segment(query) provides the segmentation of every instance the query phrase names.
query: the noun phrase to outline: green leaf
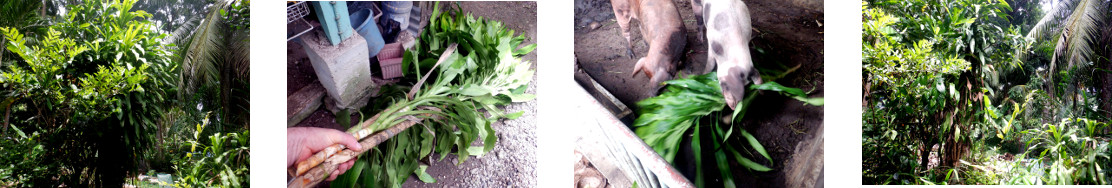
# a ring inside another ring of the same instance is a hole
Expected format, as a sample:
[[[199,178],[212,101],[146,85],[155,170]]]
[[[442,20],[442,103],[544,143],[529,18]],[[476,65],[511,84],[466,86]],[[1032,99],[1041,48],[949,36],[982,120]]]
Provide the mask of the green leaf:
[[[702,152],[701,148],[700,129],[700,124],[696,123],[693,132],[693,136],[691,142],[692,151],[694,155],[694,159],[696,171],[696,180],[695,178],[696,187],[704,187],[703,169],[702,158],[701,156]]]
[[[519,111],[517,112],[505,114],[504,118],[509,119],[516,119],[521,116],[523,115],[524,111]]]
[[[772,169],[758,163],[754,162],[743,156],[735,150],[727,146],[727,150],[729,150],[740,164],[745,167],[755,171],[759,171],[764,172],[771,171]]]
[[[21,139],[27,139],[28,137],[23,131],[14,125],[9,125],[17,134]]]
[[[823,106],[824,104],[824,98],[822,97],[809,98],[800,96],[795,96],[791,98],[793,98],[800,101],[805,103],[806,104],[814,106]]]
[[[531,52],[536,49],[537,45],[538,44],[531,44],[514,51],[513,55],[515,56],[519,56],[524,55]]]
[[[723,186],[729,188],[733,188],[737,186],[734,181],[733,174],[730,170],[731,169],[724,149],[722,150],[716,150],[715,155],[716,164],[723,179]],[[715,142],[714,146],[716,147],[719,145]]]
[[[747,132],[746,130],[742,129],[741,133],[744,138],[749,142],[750,146],[760,154],[766,158],[771,164],[772,160],[770,156],[765,149],[757,140],[754,136]]]
[[[491,88],[488,88],[484,86],[476,85],[468,85],[470,86],[466,86],[458,93],[462,95],[473,96],[477,96],[489,94],[492,92]]]
[[[759,85],[753,85],[749,88],[760,90],[774,91],[779,92],[785,94],[789,96],[806,96],[802,89],[787,87],[779,84],[775,82],[769,81],[771,82],[765,82]]]
[[[515,103],[520,102],[525,102],[533,100],[536,96],[532,94],[506,94],[511,100],[511,101]]]
[[[360,175],[364,172],[364,168],[366,168],[367,162],[366,160],[355,160],[354,165],[347,171],[339,176],[332,182],[331,187],[336,188],[349,188],[357,186],[356,181],[362,176]]]
[[[484,134],[486,134],[482,136],[485,136],[484,143],[484,147],[482,153],[486,153],[491,151],[494,147],[497,142],[498,137],[495,133],[495,132],[489,123],[483,122],[483,126],[485,129]]]
[[[992,107],[992,102],[988,95],[984,95],[983,97],[984,103],[984,107],[989,114],[995,119],[995,118],[999,118],[997,114],[995,112],[995,108]]]
[[[436,179],[426,172],[428,165],[420,165],[420,166],[415,172],[417,175],[419,180],[420,180],[425,183],[436,183]]]

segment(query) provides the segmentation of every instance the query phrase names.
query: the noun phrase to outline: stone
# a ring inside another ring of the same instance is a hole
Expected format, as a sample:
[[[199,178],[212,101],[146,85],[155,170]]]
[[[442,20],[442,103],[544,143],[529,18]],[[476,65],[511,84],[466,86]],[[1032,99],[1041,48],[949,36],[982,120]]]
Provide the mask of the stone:
[[[287,109],[288,127],[292,127],[310,115],[319,108],[322,103],[322,99],[325,93],[324,89],[320,83],[313,83],[302,88],[287,97]]]
[[[362,36],[355,34],[344,40],[338,45],[332,46],[318,31],[308,36],[302,37],[302,44],[318,78],[325,91],[335,104],[338,109],[358,109],[366,105],[366,101],[358,101],[362,99],[366,99],[372,89],[377,86],[371,79],[369,55],[367,44]]]

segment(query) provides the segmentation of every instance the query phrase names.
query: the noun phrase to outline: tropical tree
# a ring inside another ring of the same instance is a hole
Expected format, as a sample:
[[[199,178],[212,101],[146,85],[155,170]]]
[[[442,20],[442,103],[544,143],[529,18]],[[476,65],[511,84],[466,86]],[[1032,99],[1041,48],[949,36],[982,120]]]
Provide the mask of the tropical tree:
[[[0,3],[0,12],[5,13],[0,15],[0,27],[15,28],[21,30],[27,30],[33,27],[41,27],[43,22],[39,14],[34,10],[38,10],[43,5],[38,1],[4,1]],[[2,64],[6,53],[6,49],[0,47],[0,64]],[[0,39],[0,44],[5,44],[7,43],[5,39]]]
[[[1092,80],[1095,75],[1108,77],[1108,65],[1100,66],[1107,68],[1100,72],[1092,67],[1095,63],[1100,62],[1108,63],[1107,57],[1111,55],[1108,50],[1100,51],[1112,42],[1112,34],[1108,28],[1112,26],[1109,14],[1112,9],[1112,4],[1105,0],[1063,0],[1051,3],[1049,11],[1037,22],[1026,36],[1041,43],[1045,41],[1053,49],[1050,58],[1049,71],[1047,75],[1048,85],[1047,91],[1053,95],[1063,90],[1062,96],[1076,96],[1077,91],[1085,91],[1084,85]],[[1024,61],[1027,54],[1032,53],[1031,48],[1040,46],[1036,43],[1016,53],[1016,61]],[[1065,84],[1057,84],[1054,77],[1059,74],[1073,78],[1059,78],[1066,79]],[[1112,106],[1106,104],[1101,106],[1106,110],[1112,110]],[[1071,74],[1066,74],[1057,70],[1065,70]]]
[[[987,85],[981,75],[993,74],[1001,62],[1011,62],[1011,46],[1021,40],[1016,28],[1009,26],[1008,14],[1014,9],[1002,1],[974,0],[914,0],[910,1],[867,1],[864,5],[863,61],[865,89],[864,123],[865,145],[877,146],[864,148],[864,153],[881,153],[882,155],[865,155],[864,167],[867,181],[886,181],[901,180],[899,172],[922,172],[928,170],[928,154],[938,145],[942,165],[956,168],[961,157],[968,152],[971,137],[967,131],[979,123],[980,111],[975,107],[981,105],[983,96],[998,97],[982,91]],[[903,182],[918,173],[903,176]]]
[[[868,184],[934,184],[938,183],[997,184],[1107,184],[1108,145],[1106,132],[1108,116],[1094,113],[1096,106],[1106,100],[1092,95],[1108,91],[1092,85],[1100,82],[1093,80],[1109,72],[1100,66],[1092,68],[1093,62],[1108,62],[1099,51],[1111,51],[1104,36],[1072,39],[1094,24],[1097,32],[1104,32],[1108,23],[1099,20],[1087,26],[1078,22],[1107,15],[1108,1],[1071,1],[1054,3],[1051,11],[1044,16],[1037,0],[985,0],[895,1],[875,0],[863,4],[863,80],[865,87],[863,122],[864,181]],[[1086,56],[1086,49],[1074,49],[1083,44],[1098,51]],[[1095,10],[1106,13],[1086,13]]]
[[[249,0],[223,0],[209,6],[203,19],[196,22],[190,21],[175,30],[172,37],[167,39],[167,42],[179,44],[179,54],[177,61],[183,62],[178,85],[182,88],[179,95],[185,98],[190,98],[197,94],[210,95],[215,95],[218,100],[206,106],[218,106],[219,120],[232,124],[248,127],[248,88],[250,57],[249,8]]]
[[[60,184],[84,186],[121,186],[128,169],[134,169],[137,156],[155,139],[153,132],[163,110],[175,103],[169,95],[176,92],[175,78],[171,74],[178,66],[171,59],[171,53],[161,41],[166,35],[155,29],[147,18],[151,15],[143,11],[131,11],[137,0],[113,1],[102,0],[85,2],[67,7],[67,14],[46,27],[47,32],[44,36],[25,37],[19,28],[2,28],[5,39],[11,41],[5,47],[20,56],[20,61],[8,66],[0,75],[3,94],[11,104],[12,127],[43,136],[31,143],[40,143],[48,149],[40,157],[65,160],[49,160],[41,164],[27,164],[48,170],[57,175],[32,177],[35,186],[56,186]]]

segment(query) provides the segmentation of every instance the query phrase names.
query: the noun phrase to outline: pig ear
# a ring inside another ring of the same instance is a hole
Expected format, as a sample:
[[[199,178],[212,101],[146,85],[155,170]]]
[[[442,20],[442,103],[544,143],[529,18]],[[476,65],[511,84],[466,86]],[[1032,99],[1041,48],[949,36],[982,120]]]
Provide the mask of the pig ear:
[[[762,84],[763,81],[762,80],[759,72],[756,67],[752,67],[750,70],[749,74],[749,78],[754,84],[758,85]]]
[[[635,65],[633,72],[633,76],[636,77],[638,73],[644,69],[644,66],[645,58],[640,58]]]

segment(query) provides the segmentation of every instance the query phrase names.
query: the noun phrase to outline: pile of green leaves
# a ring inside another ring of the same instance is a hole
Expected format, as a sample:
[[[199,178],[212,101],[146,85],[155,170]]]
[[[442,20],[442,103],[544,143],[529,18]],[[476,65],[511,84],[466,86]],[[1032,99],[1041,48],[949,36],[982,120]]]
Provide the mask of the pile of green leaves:
[[[731,159],[742,166],[755,171],[770,171],[770,168],[748,158],[739,151],[748,152],[739,141],[731,139],[736,128],[752,151],[767,160],[770,165],[772,160],[768,153],[752,134],[740,127],[735,128],[757,95],[758,90],[777,92],[812,105],[820,106],[824,104],[822,98],[808,98],[806,93],[802,89],[786,87],[772,81],[757,85],[751,85],[746,91],[751,94],[745,98],[732,113],[722,111],[726,105],[716,73],[712,72],[707,74],[666,81],[666,90],[659,95],[641,101],[636,104],[642,109],[634,123],[635,133],[666,160],[672,163],[680,148],[680,142],[688,135],[692,135],[692,148],[695,157],[696,173],[696,185],[701,188],[704,184],[702,155],[705,149],[714,154],[715,161],[726,186],[736,186],[730,171]],[[729,115],[732,122],[724,124],[717,120]]]
[[[518,58],[533,51],[536,44],[519,47],[526,37],[522,35],[515,36],[514,31],[507,28],[499,22],[476,18],[461,12],[458,5],[442,12],[436,2],[429,24],[421,34],[414,48],[405,52],[403,63],[406,79],[415,80],[428,75],[428,81],[419,86],[420,90],[409,99],[404,92],[384,92],[382,97],[371,102],[370,108],[384,103],[390,105],[382,110],[370,110],[379,116],[370,127],[376,132],[414,118],[420,119],[421,123],[400,133],[360,156],[352,168],[332,182],[333,187],[375,186],[380,187],[400,187],[410,175],[415,175],[424,182],[436,182],[426,171],[427,165],[418,163],[434,152],[441,154],[439,161],[451,154],[458,156],[458,163],[462,163],[471,155],[481,155],[492,150],[497,140],[491,123],[503,118],[512,119],[522,116],[523,112],[504,113],[498,107],[507,104],[532,100],[535,96],[524,92],[533,75],[529,63]],[[450,44],[457,44],[457,51],[449,54],[440,65],[435,65]],[[477,139],[482,139],[483,146],[470,146]],[[478,110],[483,108],[490,116]]]

